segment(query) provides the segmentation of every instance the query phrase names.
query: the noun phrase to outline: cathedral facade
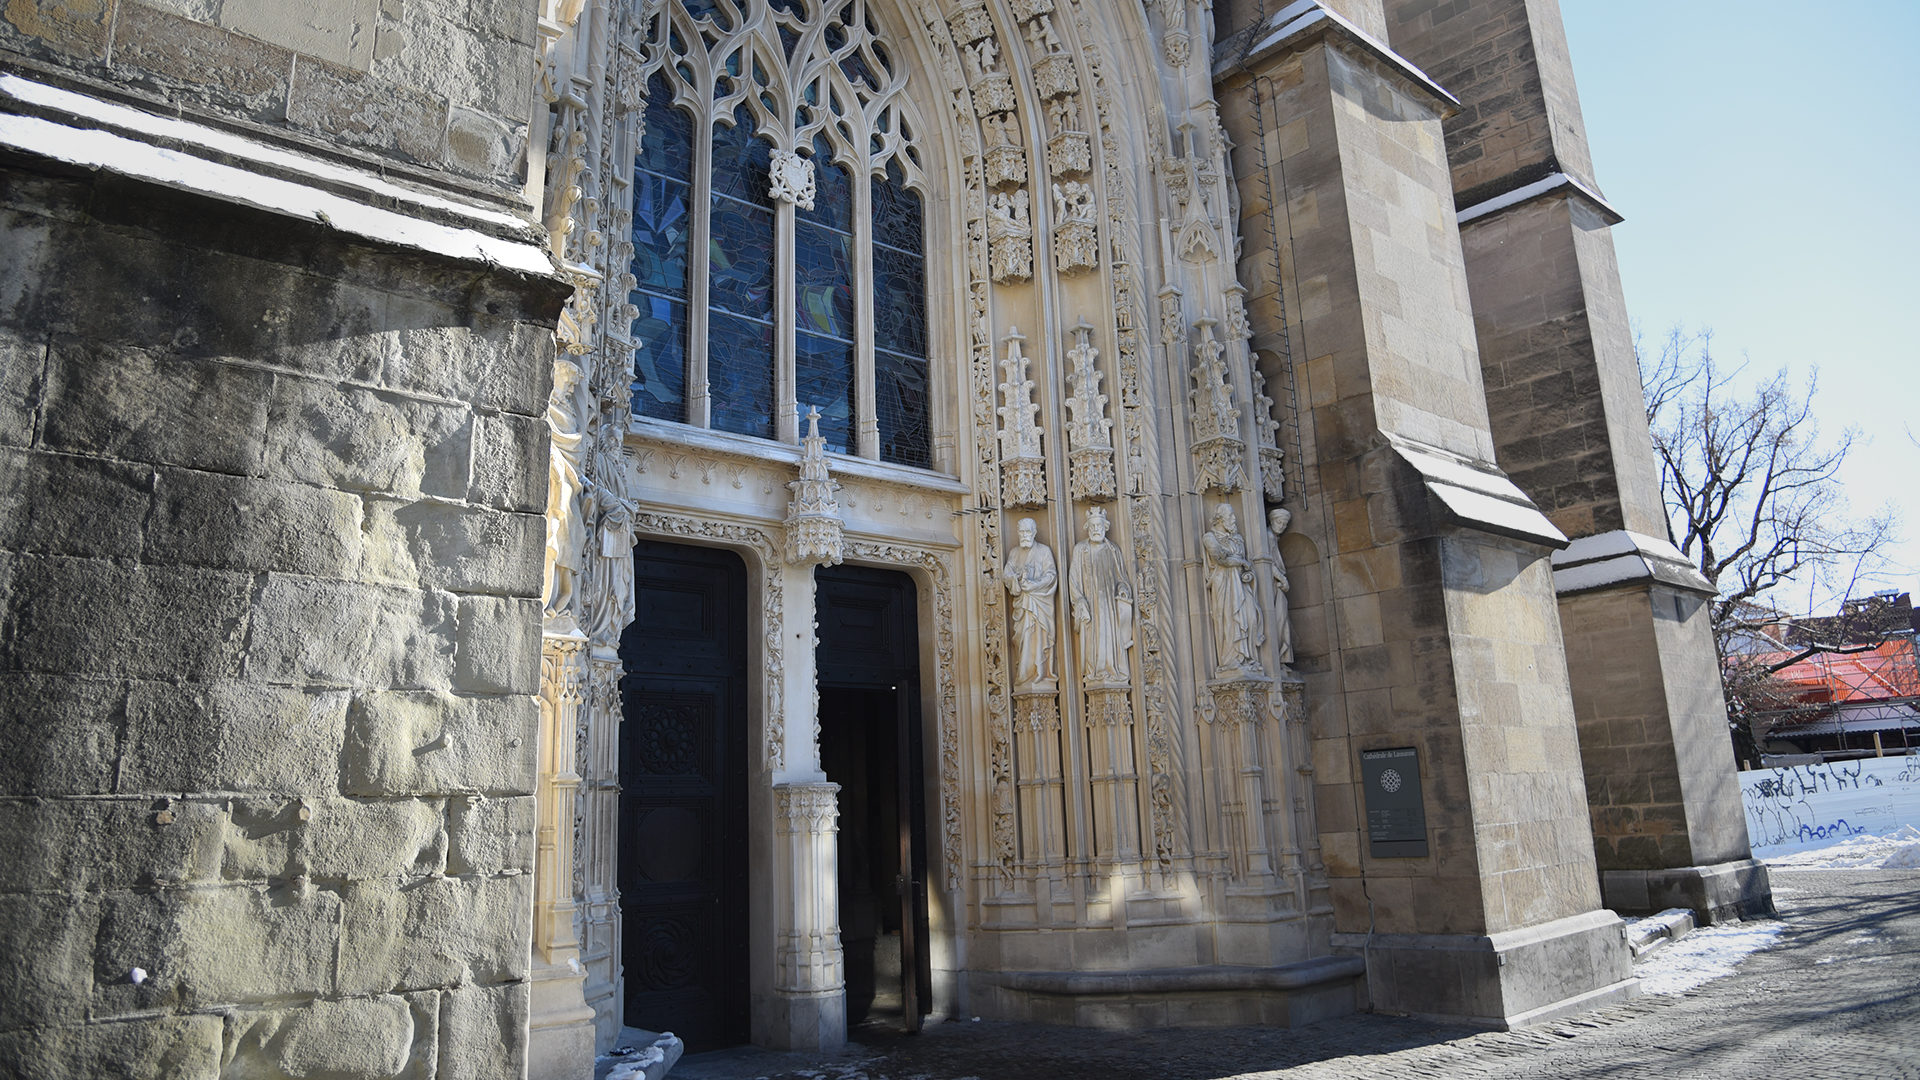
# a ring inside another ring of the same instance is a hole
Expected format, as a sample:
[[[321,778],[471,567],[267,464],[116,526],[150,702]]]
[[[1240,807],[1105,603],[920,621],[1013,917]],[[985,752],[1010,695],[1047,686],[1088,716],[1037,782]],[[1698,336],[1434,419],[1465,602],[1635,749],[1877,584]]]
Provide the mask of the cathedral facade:
[[[8,301],[0,697],[14,762],[0,805],[27,838],[1,898],[30,993],[2,999],[0,1053],[70,1076],[115,1053],[157,1075],[585,1075],[627,1028],[676,1031],[690,1045],[834,1049],[856,1024],[984,1015],[1084,1025],[1299,1024],[1369,1008],[1516,1026],[1634,993],[1621,913],[1688,905],[1707,920],[1768,910],[1728,759],[1704,582],[1669,545],[1608,228],[1620,219],[1594,182],[1558,12],[1552,0],[526,0],[522,3],[325,0],[303,21],[261,4],[29,1],[4,16]]]

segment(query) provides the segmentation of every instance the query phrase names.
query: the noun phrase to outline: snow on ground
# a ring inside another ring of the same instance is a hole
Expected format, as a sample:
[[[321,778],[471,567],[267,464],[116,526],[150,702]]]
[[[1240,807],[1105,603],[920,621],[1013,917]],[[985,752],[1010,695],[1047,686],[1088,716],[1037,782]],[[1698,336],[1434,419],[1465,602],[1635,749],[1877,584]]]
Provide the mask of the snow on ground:
[[[1648,959],[1635,966],[1635,974],[1641,981],[1642,992],[1650,994],[1675,995],[1687,992],[1711,980],[1728,975],[1750,954],[1773,944],[1784,927],[1779,921],[1724,924],[1698,929],[1679,940],[1668,944]]]
[[[1881,836],[1859,835],[1824,847],[1766,858],[1768,868],[1785,870],[1852,869],[1920,869],[1920,829],[1907,825]]]

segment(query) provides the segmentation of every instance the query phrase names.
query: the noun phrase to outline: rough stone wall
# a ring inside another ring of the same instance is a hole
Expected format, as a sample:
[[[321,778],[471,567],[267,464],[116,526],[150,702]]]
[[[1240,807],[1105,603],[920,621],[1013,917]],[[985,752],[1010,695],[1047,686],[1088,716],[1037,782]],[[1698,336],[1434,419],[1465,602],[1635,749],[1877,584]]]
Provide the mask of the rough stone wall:
[[[0,182],[0,774],[0,1072],[31,1077],[520,1076],[526,1023],[544,488],[546,364],[559,299],[552,284],[351,245],[323,229],[101,176],[46,175],[10,165]]]
[[[309,139],[319,146],[367,151],[396,165],[418,167],[499,190],[517,191],[524,180],[526,143],[536,84],[536,4],[528,0],[95,0],[15,0],[0,8],[0,49],[65,68],[75,75],[177,107]]]

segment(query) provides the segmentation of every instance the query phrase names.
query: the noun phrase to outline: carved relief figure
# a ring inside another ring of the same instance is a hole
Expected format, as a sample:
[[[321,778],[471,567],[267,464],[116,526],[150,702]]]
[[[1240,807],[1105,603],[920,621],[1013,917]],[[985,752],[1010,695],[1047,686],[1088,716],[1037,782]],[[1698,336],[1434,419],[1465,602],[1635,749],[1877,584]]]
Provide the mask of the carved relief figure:
[[[1128,651],[1133,644],[1133,588],[1119,547],[1107,541],[1109,522],[1105,509],[1093,508],[1086,517],[1087,539],[1076,544],[1071,553],[1069,580],[1071,608],[1081,647],[1081,668],[1088,687],[1127,685],[1131,679]]]
[[[1289,615],[1290,583],[1284,565],[1279,556],[1279,540],[1290,524],[1292,514],[1284,508],[1276,508],[1269,513],[1269,526],[1275,540],[1275,554],[1272,566],[1275,594],[1276,639],[1281,663],[1292,664],[1294,657]]]
[[[967,68],[970,82],[977,81],[986,76],[998,74],[998,46],[991,37],[972,45],[964,46],[960,50]]]
[[[1033,518],[1022,518],[1017,525],[1018,547],[1008,555],[1001,578],[1012,599],[1010,617],[1015,658],[1014,691],[1050,691],[1054,689],[1055,596],[1058,582],[1056,561],[1050,547],[1036,540],[1037,525]]]
[[[1234,510],[1223,502],[1215,507],[1211,528],[1202,538],[1207,564],[1206,578],[1210,613],[1215,638],[1217,674],[1262,673],[1256,653],[1264,638],[1246,543],[1238,531]]]

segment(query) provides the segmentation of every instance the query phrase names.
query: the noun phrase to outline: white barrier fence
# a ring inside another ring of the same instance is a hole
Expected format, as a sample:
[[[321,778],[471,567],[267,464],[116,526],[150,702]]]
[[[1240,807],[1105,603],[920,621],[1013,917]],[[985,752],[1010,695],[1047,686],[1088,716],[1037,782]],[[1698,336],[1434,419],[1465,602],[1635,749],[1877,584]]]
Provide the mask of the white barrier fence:
[[[1738,773],[1754,856],[1764,858],[1825,846],[1859,835],[1882,835],[1907,825],[1920,826],[1920,755],[1748,770]]]

